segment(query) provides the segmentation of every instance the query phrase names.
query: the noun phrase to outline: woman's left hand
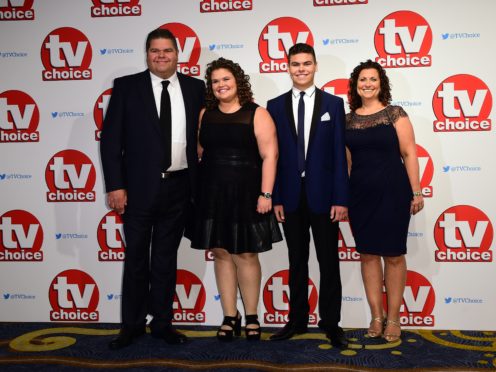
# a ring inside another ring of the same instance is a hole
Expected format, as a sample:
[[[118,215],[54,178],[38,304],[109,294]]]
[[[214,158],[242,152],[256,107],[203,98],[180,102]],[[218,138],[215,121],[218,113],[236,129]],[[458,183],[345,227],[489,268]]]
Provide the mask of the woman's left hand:
[[[421,211],[423,209],[424,205],[424,200],[422,195],[418,195],[420,196],[414,196],[412,201],[411,202],[410,214],[414,215]]]
[[[262,196],[260,196],[258,197],[257,206],[257,212],[263,214],[270,212],[272,208],[272,200],[270,199],[268,199]]]

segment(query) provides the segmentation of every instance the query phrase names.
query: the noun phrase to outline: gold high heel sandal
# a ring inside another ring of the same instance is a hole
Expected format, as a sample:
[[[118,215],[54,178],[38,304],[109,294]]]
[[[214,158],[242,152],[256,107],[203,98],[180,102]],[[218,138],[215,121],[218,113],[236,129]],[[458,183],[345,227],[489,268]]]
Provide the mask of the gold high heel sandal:
[[[369,327],[367,331],[367,336],[372,339],[380,338],[383,334],[384,320],[385,319],[381,317],[377,317],[373,319],[372,319],[370,323]],[[378,323],[381,324],[381,329],[378,331],[372,329],[372,327],[374,323]]]
[[[401,326],[399,320],[387,320],[386,323],[386,327],[390,325],[396,326],[399,330],[399,333],[384,333],[383,338],[388,342],[395,342],[399,340],[400,340],[401,334]]]

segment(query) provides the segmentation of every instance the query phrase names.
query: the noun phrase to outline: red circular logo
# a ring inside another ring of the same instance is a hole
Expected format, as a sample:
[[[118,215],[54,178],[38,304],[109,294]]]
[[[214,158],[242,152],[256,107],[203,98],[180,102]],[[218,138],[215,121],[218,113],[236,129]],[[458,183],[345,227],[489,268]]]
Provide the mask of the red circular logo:
[[[99,314],[97,309],[99,301],[99,292],[98,287],[92,277],[83,271],[72,269],[59,273],[52,281],[49,288],[49,299],[51,307],[50,316],[50,321],[98,321]]]
[[[262,60],[259,66],[261,73],[286,72],[288,68],[287,53],[292,46],[297,43],[306,43],[312,46],[314,45],[313,35],[307,25],[299,19],[291,17],[282,17],[270,21],[263,29],[260,35],[258,43],[259,52]]]
[[[30,213],[24,210],[11,210],[0,216],[0,261],[43,261],[43,253],[41,250],[43,242],[43,229],[38,219]]]
[[[34,0],[25,0],[23,1],[3,1],[0,6],[0,20],[5,21],[31,20],[35,20],[35,16],[33,8],[33,4]]]
[[[458,205],[449,208],[440,215],[437,220],[434,229],[434,237],[436,245],[438,249],[435,253],[435,260],[441,262],[492,262],[492,251],[490,250],[493,239],[493,228],[490,220],[486,214],[478,208],[467,205]]]
[[[95,140],[99,141],[103,124],[103,122],[111,95],[112,91],[112,88],[109,88],[102,93],[97,99],[94,105],[93,112],[93,116],[95,124],[97,128],[95,132]]]
[[[94,165],[88,157],[83,153],[79,151],[70,149],[58,152],[51,158],[47,165],[45,172],[45,177],[48,188],[47,197],[47,202],[95,202],[95,197],[94,187],[96,179],[96,173]]]
[[[194,274],[189,271],[181,269],[177,270],[176,291],[173,306],[173,321],[176,323],[205,323],[205,315],[204,308],[206,300],[206,292],[202,281]]]
[[[121,216],[114,211],[110,211],[102,218],[98,226],[97,233],[97,239],[101,250],[98,253],[98,257],[99,261],[123,261],[125,253],[125,243],[123,229],[123,224]]]
[[[444,80],[437,88],[434,94],[432,102],[434,113],[437,119],[434,123],[434,131],[446,132],[469,131],[487,131],[491,130],[491,123],[490,114],[492,110],[492,95],[486,83],[474,76],[466,74],[460,74],[451,76]]]
[[[200,72],[200,68],[198,62],[200,57],[201,49],[200,41],[195,31],[185,24],[179,23],[167,23],[159,27],[161,28],[170,30],[175,35],[178,46],[178,71],[184,74],[192,76],[199,76]]]
[[[124,0],[126,1],[119,0],[115,0],[111,1],[107,0],[92,0],[93,4],[91,8],[91,17],[106,17],[129,16],[141,16],[141,5],[139,4],[140,0]]]
[[[336,79],[328,82],[324,85],[323,85],[321,89],[329,93],[342,98],[345,103],[345,108],[348,109],[349,107],[349,79],[343,78],[339,78],[341,79]]]
[[[356,244],[349,221],[339,221],[338,246],[338,253],[340,261],[360,261],[360,254],[356,250]]]
[[[68,27],[62,27],[52,31],[47,35],[42,44],[41,51],[41,58],[44,68],[42,75],[44,81],[77,80],[90,80],[92,77],[92,72],[90,68],[92,57],[92,50],[90,42],[82,32],[74,28]]]
[[[430,26],[424,18],[417,13],[410,11],[398,11],[388,15],[380,22],[375,31],[374,38],[375,48],[378,54],[375,60],[385,68],[418,67],[422,67],[431,66],[432,59],[429,54],[432,44],[432,31]]]
[[[263,289],[263,300],[266,311],[264,314],[264,324],[285,324],[288,322],[289,308],[289,270],[281,270],[281,271],[274,273],[267,281]],[[318,320],[315,311],[317,306],[318,296],[316,287],[310,277],[308,281],[309,291],[309,324],[317,324]]]
[[[40,118],[38,106],[32,97],[22,91],[14,90],[11,90],[0,93],[0,142],[39,142],[39,136],[38,127]]]
[[[420,185],[422,193],[424,197],[433,197],[433,189],[431,185],[432,180],[434,171],[434,167],[432,159],[429,153],[421,146],[417,144],[416,146],[417,154],[419,165],[420,181]]]
[[[402,304],[400,310],[400,322],[402,326],[427,326],[432,327],[435,323],[435,318],[432,314],[435,304],[435,292],[430,282],[422,275],[414,271],[409,270],[407,273],[406,285],[404,291]],[[385,309],[387,309],[387,296],[384,291],[383,298],[383,304]]]

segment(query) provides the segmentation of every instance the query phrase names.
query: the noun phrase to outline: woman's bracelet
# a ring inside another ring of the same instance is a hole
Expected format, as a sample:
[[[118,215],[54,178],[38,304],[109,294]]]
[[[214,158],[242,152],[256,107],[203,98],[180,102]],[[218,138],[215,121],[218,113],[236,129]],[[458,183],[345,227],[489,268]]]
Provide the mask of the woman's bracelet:
[[[413,191],[413,196],[422,196],[422,192],[420,191],[415,191],[414,193]]]

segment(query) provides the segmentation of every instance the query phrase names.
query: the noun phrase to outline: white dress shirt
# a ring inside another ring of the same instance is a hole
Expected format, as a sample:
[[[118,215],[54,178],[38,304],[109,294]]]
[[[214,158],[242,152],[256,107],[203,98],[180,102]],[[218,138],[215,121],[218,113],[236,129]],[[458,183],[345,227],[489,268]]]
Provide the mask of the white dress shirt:
[[[172,141],[171,146],[171,164],[167,171],[176,171],[187,168],[186,143],[186,118],[185,107],[182,92],[176,72],[168,79],[170,83],[167,88],[171,99],[171,116],[172,120],[171,137]],[[150,72],[154,97],[158,115],[160,115],[161,95],[163,87],[162,84],[163,79]]]
[[[314,85],[304,90],[305,94],[303,98],[305,105],[304,130],[305,152],[305,159],[307,153],[312,119],[314,107],[315,97],[315,91],[316,87]],[[300,90],[294,87],[292,89],[292,100],[293,116],[295,120],[295,128],[298,133],[298,105],[300,98]],[[305,173],[303,172],[302,177]]]

